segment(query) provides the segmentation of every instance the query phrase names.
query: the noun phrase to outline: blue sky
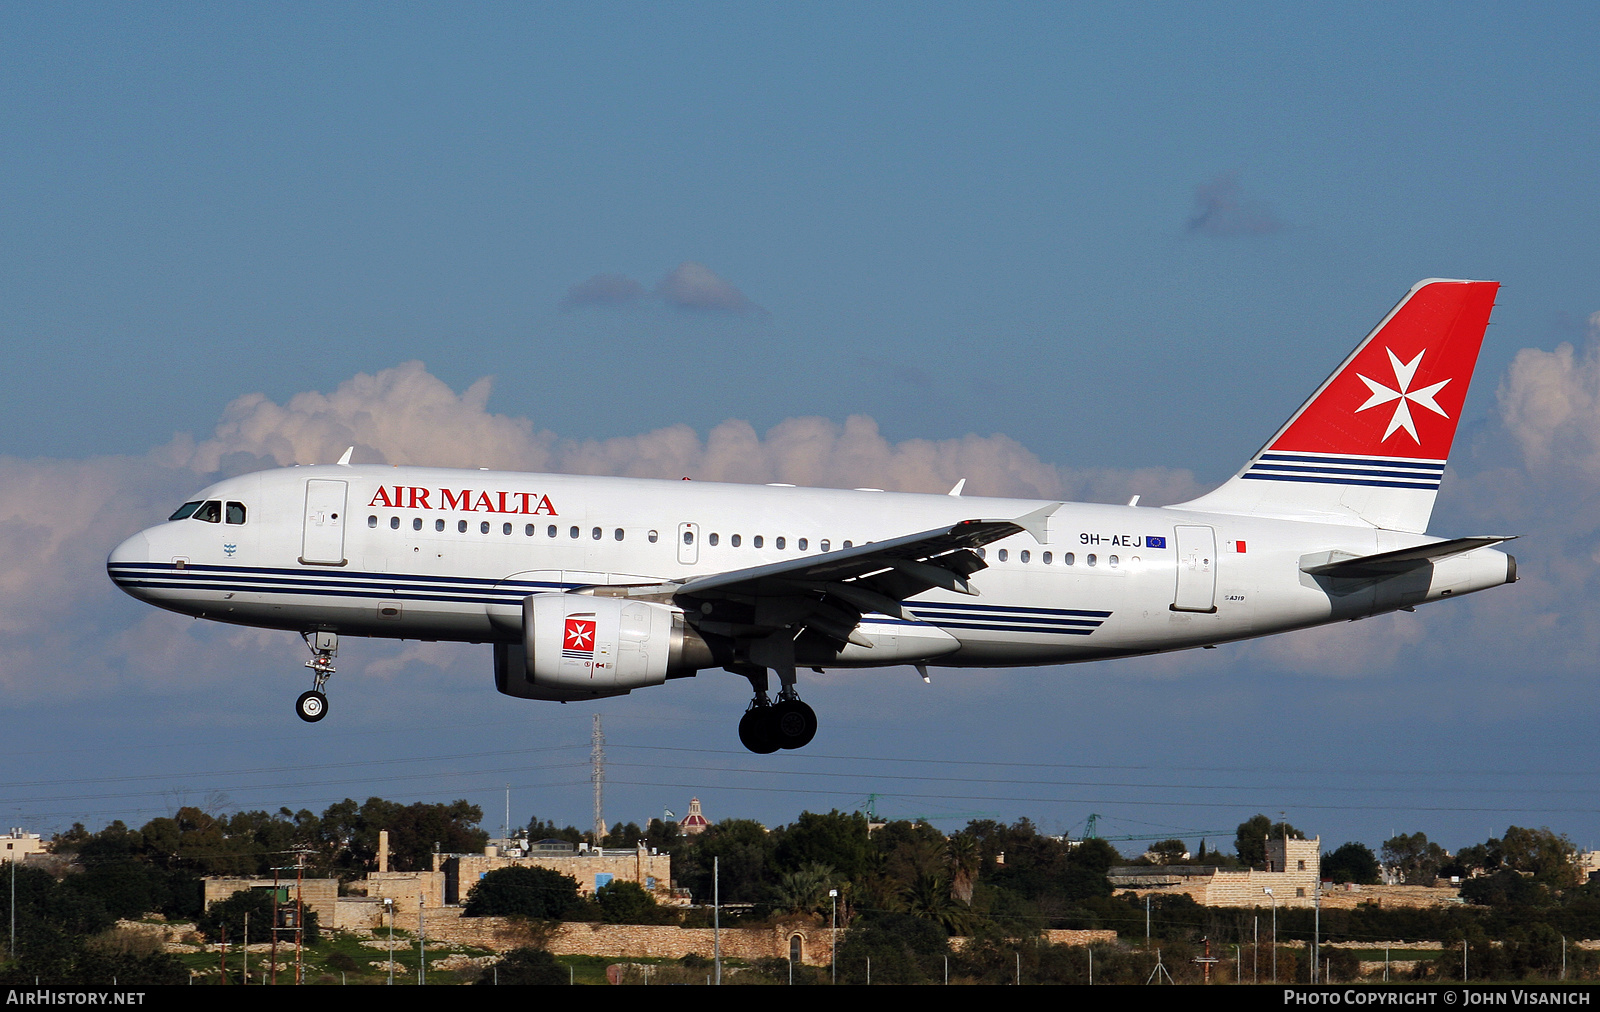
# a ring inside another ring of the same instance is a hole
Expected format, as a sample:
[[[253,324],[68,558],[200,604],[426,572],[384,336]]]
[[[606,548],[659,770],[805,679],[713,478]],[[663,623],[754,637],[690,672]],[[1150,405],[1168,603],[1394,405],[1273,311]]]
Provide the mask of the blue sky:
[[[1592,767],[1595,525],[1585,514],[1600,483],[1600,368],[1593,359],[1600,218],[1595,9],[1589,5],[1338,5],[1312,12],[1272,5],[808,5],[780,11],[732,5],[211,5],[16,7],[1,9],[0,336],[13,367],[0,372],[0,510],[8,519],[0,598],[0,754],[40,787],[0,792],[0,809],[35,829],[146,817],[224,791],[231,806],[324,805],[343,796],[470,797],[496,814],[509,781],[514,813],[586,823],[588,710],[496,698],[485,648],[347,645],[328,722],[306,729],[289,713],[303,658],[293,636],[201,628],[122,599],[103,579],[104,551],[222,471],[325,454],[354,414],[403,412],[397,390],[429,390],[452,421],[441,444],[395,417],[362,444],[364,454],[467,466],[521,461],[580,470],[642,468],[662,429],[699,442],[670,463],[727,475],[714,433],[750,433],[776,468],[796,427],[848,443],[848,417],[873,419],[876,461],[905,464],[907,440],[1009,460],[1039,494],[1178,496],[1231,474],[1414,281],[1427,276],[1494,278],[1503,287],[1432,530],[1440,534],[1519,532],[1525,583],[1442,609],[1176,658],[918,680],[906,669],[826,677],[807,691],[828,729],[806,755],[750,759],[732,737],[743,683],[719,672],[603,705],[615,767],[608,817],[640,820],[700,793],[709,813],[782,821],[803,807],[857,807],[870,792],[890,814],[982,811],[1068,830],[1094,810],[1124,825],[1213,830],[1277,810],[1334,844],[1420,829],[1454,847],[1518,824],[1547,825],[1600,845],[1600,815],[1573,774]],[[816,477],[824,485],[854,479],[841,449]],[[898,473],[907,487],[951,477],[936,468]],[[549,754],[568,765],[532,773],[517,756]],[[138,782],[87,784],[113,767]]]

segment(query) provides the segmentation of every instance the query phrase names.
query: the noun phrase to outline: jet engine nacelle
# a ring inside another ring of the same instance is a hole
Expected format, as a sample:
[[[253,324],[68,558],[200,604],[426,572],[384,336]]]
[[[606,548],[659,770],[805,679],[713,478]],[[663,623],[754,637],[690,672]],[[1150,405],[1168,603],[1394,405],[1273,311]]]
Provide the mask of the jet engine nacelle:
[[[667,678],[688,676],[713,663],[708,646],[685,621],[681,610],[665,605],[619,598],[568,594],[535,594],[523,601],[523,642],[495,645],[496,686],[502,693],[527,698],[554,700],[583,699],[625,694],[638,687],[662,684]]]

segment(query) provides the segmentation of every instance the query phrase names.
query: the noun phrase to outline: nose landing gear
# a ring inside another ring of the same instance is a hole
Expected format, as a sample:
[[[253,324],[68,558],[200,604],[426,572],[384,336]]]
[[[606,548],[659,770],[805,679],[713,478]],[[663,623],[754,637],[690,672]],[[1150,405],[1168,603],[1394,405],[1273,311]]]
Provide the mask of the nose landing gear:
[[[321,631],[302,633],[302,637],[313,654],[313,658],[304,664],[314,672],[314,689],[299,695],[295,705],[296,713],[304,722],[319,722],[327,714],[328,700],[323,690],[327,681],[334,673],[333,658],[337,655],[338,643],[337,633]]]

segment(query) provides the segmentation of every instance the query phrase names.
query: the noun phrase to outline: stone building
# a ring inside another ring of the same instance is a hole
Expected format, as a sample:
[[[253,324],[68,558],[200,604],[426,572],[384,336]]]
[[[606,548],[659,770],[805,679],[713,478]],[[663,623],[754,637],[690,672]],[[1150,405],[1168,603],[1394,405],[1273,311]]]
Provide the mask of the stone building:
[[[30,855],[47,853],[45,843],[39,834],[25,832],[20,828],[12,828],[8,833],[0,837],[0,861],[19,861],[25,864]]]
[[[700,801],[697,797],[691,799],[687,815],[679,821],[680,830],[686,836],[694,836],[704,832],[709,828],[709,823],[703,814]]]
[[[1320,873],[1320,841],[1320,837],[1310,840],[1267,839],[1266,844],[1266,870],[1224,870],[1209,866],[1124,866],[1111,868],[1107,876],[1118,893],[1141,895],[1186,894],[1202,905],[1237,907],[1308,907],[1314,905]]]

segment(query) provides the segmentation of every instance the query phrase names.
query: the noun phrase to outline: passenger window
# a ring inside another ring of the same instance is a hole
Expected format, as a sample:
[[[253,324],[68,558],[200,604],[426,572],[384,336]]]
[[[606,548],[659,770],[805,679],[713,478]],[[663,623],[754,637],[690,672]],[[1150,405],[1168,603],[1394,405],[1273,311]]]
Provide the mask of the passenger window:
[[[558,531],[556,525],[550,525],[547,530],[547,536],[551,538],[557,537]]]
[[[445,521],[442,519],[436,519],[435,524],[435,530],[442,533],[445,529]]]
[[[243,525],[246,521],[246,507],[242,503],[230,501],[226,505],[226,523],[234,525]]]
[[[189,518],[202,504],[202,501],[191,501],[184,504],[169,517],[169,521],[175,521]]]
[[[503,524],[503,535],[510,535],[512,532],[514,526],[508,522]]]
[[[997,554],[999,562],[1004,562],[1008,561],[1008,549],[1000,549]]]
[[[533,537],[535,533],[535,525],[529,523],[525,528],[525,536]]]
[[[650,530],[647,535],[648,542],[653,544],[657,542],[659,536],[657,530]]]
[[[602,529],[599,527],[593,527],[591,534],[592,539],[597,541],[602,539]]]
[[[730,539],[731,546],[736,548],[741,546],[741,535],[737,534],[733,534]]]
[[[579,528],[575,526],[572,526],[569,531],[569,537],[572,539],[577,539],[580,534]]]
[[[487,520],[480,522],[480,533],[484,534],[488,534],[490,530],[490,524]]]
[[[808,539],[802,538],[798,540],[797,546],[799,551],[807,551],[808,547]]]
[[[463,520],[459,520],[457,525],[458,529],[458,533],[465,533],[467,530],[467,521]]]
[[[221,501],[205,501],[193,514],[193,519],[199,520],[210,523],[221,523]]]
[[[1047,551],[1042,554],[1042,563],[1049,566],[1052,562],[1052,553]]]
[[[853,541],[847,540],[843,542],[842,548],[849,549],[853,547]]]
[[[391,517],[389,525],[392,530],[398,530],[400,526],[400,518],[396,516]]]
[[[719,542],[719,534],[714,532],[708,535],[708,545],[712,547],[718,546]]]
[[[412,527],[413,531],[421,531],[423,524],[423,520],[419,517],[413,518]]]
[[[825,539],[820,542],[820,550],[825,553],[831,551],[829,539]]]
[[[980,559],[986,559],[986,548],[980,547],[976,549],[976,553]]]
[[[1069,552],[1064,554],[1063,559],[1064,565],[1071,566],[1075,565],[1075,553]]]
[[[1097,562],[1097,556],[1094,554],[1090,554],[1086,556],[1086,564],[1090,567],[1096,566]]]
[[[624,530],[620,528],[614,529],[614,540],[620,542],[624,540]]]
[[[1110,555],[1108,558],[1108,563],[1112,568],[1118,566],[1119,560],[1118,555]]]
[[[758,535],[753,537],[753,547],[759,549],[764,546],[764,540],[763,536]]]
[[[369,515],[368,522],[367,521],[369,528],[376,528],[378,525],[378,518],[374,515]]]
[[[683,534],[683,543],[686,545],[693,545],[695,536],[693,530],[686,530]]]
[[[775,539],[775,548],[778,550],[784,550],[786,546],[786,539],[780,536]]]
[[[1031,553],[1027,550],[1022,550],[1019,554],[1019,561],[1025,564],[1030,562]]]

